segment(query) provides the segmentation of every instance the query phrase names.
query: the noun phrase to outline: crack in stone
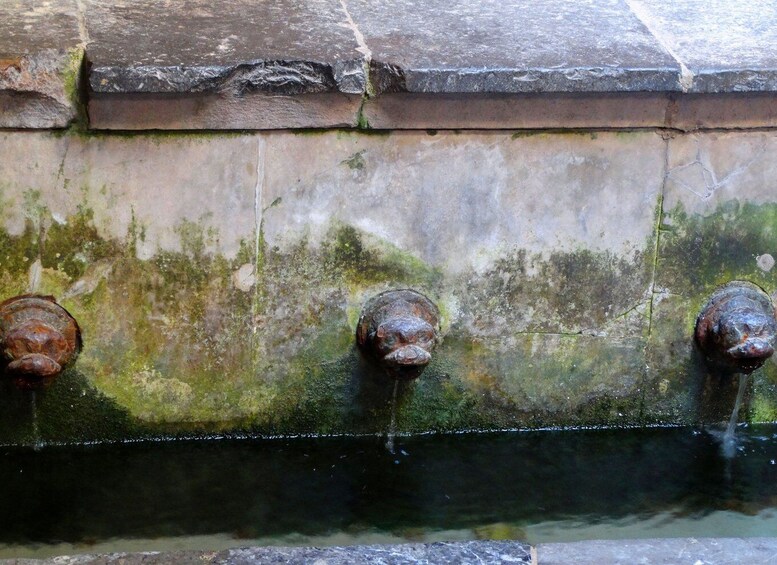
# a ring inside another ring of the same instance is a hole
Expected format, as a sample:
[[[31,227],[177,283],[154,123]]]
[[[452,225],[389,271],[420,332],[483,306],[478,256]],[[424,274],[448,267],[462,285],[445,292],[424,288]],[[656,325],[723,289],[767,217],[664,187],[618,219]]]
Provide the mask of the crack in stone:
[[[372,53],[367,44],[364,36],[353,19],[347,6],[345,0],[339,0],[341,6],[346,16],[346,20],[345,27],[349,28],[354,33],[355,39],[358,45],[357,50],[365,56],[367,63],[369,63],[372,59]]]
[[[77,10],[76,15],[77,23],[79,31],[79,35],[82,44],[85,48],[91,41],[86,21],[86,9],[83,0],[75,0]]]
[[[260,266],[263,261],[262,253],[263,237],[263,207],[265,172],[265,139],[260,134],[257,138],[257,150],[256,181],[254,187],[254,202],[255,224],[254,251],[254,294],[252,302],[252,318],[251,322],[252,338],[252,351],[257,353],[258,349],[255,342],[259,328],[257,323],[261,298]]]
[[[658,24],[651,15],[648,10],[637,2],[637,0],[624,0],[632,12],[642,23],[658,42],[680,66],[680,72],[679,83],[683,92],[687,92],[693,87],[694,75],[677,54],[670,45],[670,38],[660,30]]]
[[[750,159],[741,165],[735,168],[719,180],[708,156],[699,145],[697,139],[697,149],[695,159],[691,162],[680,165],[668,171],[666,176],[667,180],[670,180],[682,188],[694,194],[703,200],[709,200],[714,196],[715,192],[728,183],[733,178],[747,170],[754,165],[766,151],[766,143],[764,142]],[[695,167],[701,168],[702,177],[704,184],[705,192],[701,193],[698,189],[687,182],[683,179],[677,176],[677,173]]]

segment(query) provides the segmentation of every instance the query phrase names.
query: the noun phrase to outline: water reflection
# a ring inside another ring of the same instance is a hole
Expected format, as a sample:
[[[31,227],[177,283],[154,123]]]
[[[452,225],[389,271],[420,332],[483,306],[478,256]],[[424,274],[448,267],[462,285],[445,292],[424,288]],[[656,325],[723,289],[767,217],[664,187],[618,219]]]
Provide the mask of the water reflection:
[[[316,440],[185,442],[68,448],[48,447],[40,452],[18,449],[0,449],[0,542],[17,548],[37,544],[69,544],[68,548],[113,543],[116,550],[129,548],[135,540],[161,540],[151,548],[175,540],[228,540],[235,545],[258,543],[323,543],[327,540],[419,540],[488,538],[521,537],[534,541],[596,537],[632,537],[640,529],[662,535],[704,535],[704,527],[720,523],[721,534],[762,535],[764,523],[774,529],[777,498],[777,426],[742,428],[739,455],[733,459],[722,457],[717,440],[705,433],[688,429],[607,430],[402,437],[394,455],[386,451],[383,438],[324,438]]]

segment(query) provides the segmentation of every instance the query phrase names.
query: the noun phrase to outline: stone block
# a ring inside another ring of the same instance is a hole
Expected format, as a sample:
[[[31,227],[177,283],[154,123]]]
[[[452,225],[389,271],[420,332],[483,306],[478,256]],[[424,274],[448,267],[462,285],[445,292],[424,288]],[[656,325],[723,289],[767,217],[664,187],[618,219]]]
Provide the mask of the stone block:
[[[531,331],[641,336],[652,276],[654,232],[665,143],[655,133],[535,135],[478,132],[462,134],[449,133],[433,135],[415,133],[383,135],[344,134],[316,135],[279,134],[268,137],[266,183],[263,199],[263,237],[267,247],[282,256],[303,248],[307,254],[333,257],[323,264],[346,263],[365,289],[377,291],[387,284],[420,284],[428,290],[451,296],[451,320],[478,337]],[[360,261],[370,261],[372,257],[405,264],[407,268],[384,278],[360,268]],[[299,155],[304,155],[304,166],[299,166]]]
[[[667,3],[660,0],[629,0],[629,4],[661,44],[684,64],[684,83],[687,91],[705,93],[774,91],[777,85],[777,11],[769,0],[760,0],[744,3],[733,0],[726,0],[710,3],[703,0],[691,0],[680,3]]]
[[[398,430],[410,431],[557,425],[565,422],[626,424],[639,422],[643,370],[642,357],[649,310],[657,206],[665,142],[653,134],[517,135],[488,133],[368,135],[344,132],[335,134],[269,134],[260,204],[262,253],[259,342],[263,344],[262,373],[280,388],[285,407],[277,406],[275,420],[324,432],[371,430],[388,426],[391,383],[365,363],[353,345],[356,321],[364,301],[385,289],[411,287],[428,295],[441,307],[445,339],[419,382],[400,389],[396,417]],[[600,202],[617,202],[617,214]]]
[[[617,93],[552,93],[530,94],[473,93],[465,94],[431,93],[386,93],[367,100],[363,108],[363,124],[374,129],[527,129],[643,128],[664,126],[670,98],[664,93]]]
[[[86,3],[86,14],[91,40],[87,54],[90,65],[89,85],[95,96],[90,101],[91,127],[103,129],[252,129],[354,126],[366,83],[366,60],[340,4],[334,0],[318,0],[301,4],[293,2],[268,3],[243,1],[216,6],[203,0],[191,4],[171,18],[167,7],[150,0],[128,4],[106,3],[95,0]]]
[[[670,563],[702,563],[712,565],[733,565],[741,563],[767,562],[773,557],[777,544],[773,538],[678,538],[672,539],[608,540],[583,541],[570,543],[541,543],[536,548],[539,565],[560,565],[573,562],[579,565],[597,565],[604,563],[615,565],[626,565],[636,562],[648,565]]]
[[[375,92],[484,93],[663,91],[679,90],[679,65],[660,45],[623,1],[613,0],[598,3],[595,9],[583,2],[557,2],[553,0],[508,2],[452,2],[432,1],[419,4],[406,0],[372,3],[367,0],[348,0],[345,5],[371,53],[370,83]]]
[[[0,128],[63,128],[77,118],[82,50],[82,40],[75,0],[43,4],[29,0],[12,0],[0,4]]]
[[[663,421],[723,420],[734,403],[729,379],[720,381],[710,374],[693,345],[694,320],[716,287],[733,280],[745,280],[755,283],[772,295],[777,290],[772,261],[777,251],[777,192],[774,184],[777,168],[771,156],[777,148],[777,136],[770,132],[718,133],[680,135],[669,141],[666,180],[659,243],[659,253],[648,356],[649,382],[646,388],[646,412]],[[774,413],[774,384],[777,380],[777,364],[770,362],[754,375],[755,389],[751,414],[756,420],[770,419]],[[725,406],[714,408],[716,393],[711,387],[721,387],[716,396],[727,395]],[[686,402],[678,401],[685,394]]]
[[[23,132],[0,134],[0,150],[15,167],[7,167],[0,183],[3,201],[0,293],[4,298],[29,291],[53,295],[79,320],[85,345],[74,367],[36,398],[38,442],[122,438],[159,433],[159,425],[175,421],[174,432],[227,419],[234,422],[241,389],[253,381],[254,351],[251,346],[255,292],[252,280],[256,263],[256,220],[254,207],[260,144],[255,136],[177,136],[169,139],[150,136],[76,136]],[[2,441],[20,441],[16,432]]]

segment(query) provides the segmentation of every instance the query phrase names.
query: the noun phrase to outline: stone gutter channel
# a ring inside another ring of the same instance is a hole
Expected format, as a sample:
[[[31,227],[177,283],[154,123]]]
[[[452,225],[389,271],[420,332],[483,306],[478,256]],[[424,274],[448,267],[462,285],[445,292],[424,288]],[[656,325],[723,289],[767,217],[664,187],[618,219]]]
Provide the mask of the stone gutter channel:
[[[188,2],[186,11],[171,12],[168,4],[147,0],[124,3],[100,0],[60,0],[45,3],[23,0],[0,4],[0,128],[63,128],[75,123],[95,130],[230,130],[316,128],[404,129],[625,128],[655,127],[680,129],[774,127],[777,123],[777,28],[774,7],[770,0],[668,3],[657,0],[570,1],[471,2],[334,0],[257,2],[238,0],[216,4],[203,0]]]

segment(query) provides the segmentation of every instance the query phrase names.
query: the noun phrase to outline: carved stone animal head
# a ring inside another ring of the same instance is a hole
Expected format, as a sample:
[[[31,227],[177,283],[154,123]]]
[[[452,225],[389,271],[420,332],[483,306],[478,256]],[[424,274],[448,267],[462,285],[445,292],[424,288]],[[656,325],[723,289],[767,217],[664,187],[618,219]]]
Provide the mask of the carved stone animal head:
[[[760,367],[773,354],[777,337],[777,319],[775,319],[775,308],[769,296],[756,286],[746,282],[736,281],[726,285],[715,291],[707,304],[697,318],[695,336],[696,343],[709,361],[721,369],[744,373],[750,373]]]
[[[0,344],[6,374],[15,379],[18,385],[24,387],[34,387],[58,375],[66,365],[74,360],[81,348],[80,330],[74,318],[50,296],[22,295],[7,300],[0,305]]]
[[[375,358],[391,377],[406,380],[417,378],[431,360],[431,353],[439,338],[439,310],[427,297],[413,290],[406,289],[385,292],[368,301],[362,312],[357,329],[357,342],[362,351]]]

